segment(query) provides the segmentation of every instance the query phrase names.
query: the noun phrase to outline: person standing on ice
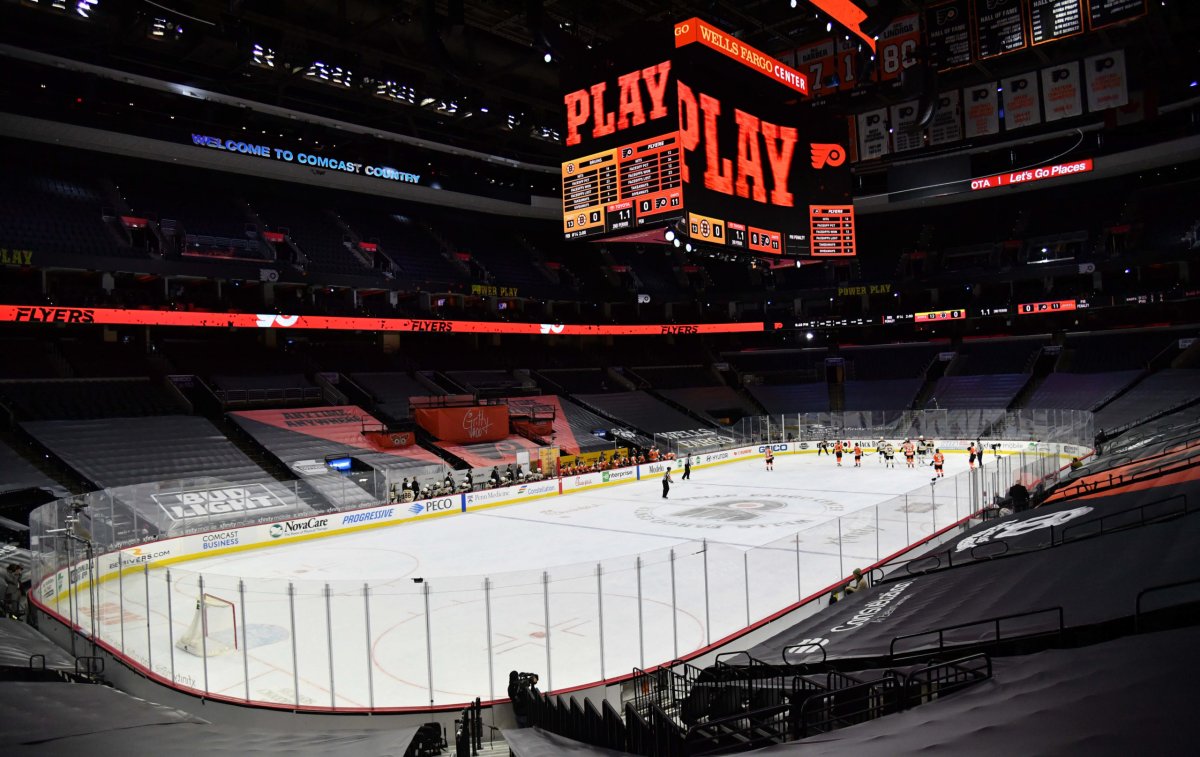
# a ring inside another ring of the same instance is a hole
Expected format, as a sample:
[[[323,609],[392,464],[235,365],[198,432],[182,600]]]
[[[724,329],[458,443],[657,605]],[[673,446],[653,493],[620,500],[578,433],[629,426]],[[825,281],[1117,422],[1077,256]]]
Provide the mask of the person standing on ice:
[[[662,498],[667,499],[671,483],[670,468],[667,468],[662,479]]]
[[[773,470],[774,456],[774,452],[769,445],[767,447],[764,454],[765,460],[766,470],[771,471]]]
[[[690,454],[685,458],[684,465],[684,471],[681,480],[690,480],[691,467]]]

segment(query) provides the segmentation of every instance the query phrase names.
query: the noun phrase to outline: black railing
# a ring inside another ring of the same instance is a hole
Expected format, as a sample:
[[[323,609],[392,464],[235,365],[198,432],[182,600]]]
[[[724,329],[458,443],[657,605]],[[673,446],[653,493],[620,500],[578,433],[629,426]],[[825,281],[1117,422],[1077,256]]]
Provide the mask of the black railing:
[[[1135,632],[1142,632],[1148,624],[1145,616],[1152,612],[1157,612],[1189,605],[1195,605],[1200,599],[1195,598],[1198,592],[1193,591],[1193,598],[1185,602],[1175,602],[1152,611],[1143,612],[1143,599],[1148,595],[1165,592],[1187,586],[1200,586],[1200,577],[1143,588],[1138,594],[1135,601],[1135,609],[1134,622]]]
[[[956,624],[921,632],[902,635],[893,638],[889,646],[889,656],[893,663],[899,660],[923,656],[944,651],[947,647],[946,637],[954,632],[963,632],[975,628],[984,629],[988,626],[992,627],[991,638],[981,638],[952,642],[950,646],[956,647],[1000,644],[1000,642],[1016,641],[1055,635],[1062,637],[1065,631],[1063,608],[1059,606],[1020,613],[998,616]],[[1004,622],[1032,618],[1041,615],[1051,615],[1056,622],[1045,630],[1026,631],[1010,636],[1004,636],[1001,627]],[[925,645],[898,653],[896,648],[899,642],[936,636],[936,645]]]
[[[862,683],[808,697],[800,707],[796,719],[797,737],[802,738],[869,721],[901,710],[904,702],[902,681],[892,675],[878,680]]]
[[[992,677],[992,666],[990,657],[985,654],[977,654],[957,660],[943,663],[932,663],[907,675],[904,682],[904,707],[909,709],[958,691],[966,687]]]

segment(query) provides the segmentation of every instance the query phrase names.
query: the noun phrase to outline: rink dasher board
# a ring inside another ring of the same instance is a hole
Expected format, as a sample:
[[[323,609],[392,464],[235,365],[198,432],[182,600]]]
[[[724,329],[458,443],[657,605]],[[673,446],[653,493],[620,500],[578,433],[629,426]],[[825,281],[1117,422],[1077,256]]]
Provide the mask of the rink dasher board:
[[[661,477],[666,470],[682,471],[683,457],[617,469],[410,502],[381,505],[173,537],[102,554],[90,560],[81,560],[40,581],[33,594],[49,610],[65,600],[70,592],[85,590],[91,585],[94,563],[97,584],[128,574],[214,556],[412,523],[416,521],[509,505]],[[769,446],[776,455],[816,454],[815,442],[793,442],[755,445],[690,456],[692,469],[761,459]],[[1068,458],[1087,453],[1083,447],[1022,441],[987,442],[988,453],[1007,455],[1025,454]],[[936,442],[945,453],[964,454],[972,440],[950,440]],[[874,454],[878,449],[864,446],[864,454]],[[898,451],[902,440],[888,440]]]

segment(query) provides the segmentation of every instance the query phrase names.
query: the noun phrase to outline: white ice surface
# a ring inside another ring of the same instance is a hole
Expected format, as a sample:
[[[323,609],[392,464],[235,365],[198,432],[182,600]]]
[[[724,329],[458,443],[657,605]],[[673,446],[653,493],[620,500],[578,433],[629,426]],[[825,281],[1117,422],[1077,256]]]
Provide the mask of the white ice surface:
[[[929,468],[887,470],[871,455],[856,469],[850,458],[838,469],[829,457],[777,456],[774,472],[765,471],[762,458],[693,471],[692,481],[677,481],[664,501],[659,478],[548,499],[182,563],[166,569],[100,584],[99,634],[140,663],[187,686],[234,698],[324,707],[399,707],[441,705],[503,696],[510,669],[542,673],[541,686],[560,689],[621,675],[686,654],[761,619],[966,515],[970,506],[967,477],[942,479],[931,498]],[[235,602],[239,632],[237,652],[203,660],[171,646],[190,624],[202,579],[204,590]],[[960,455],[946,461],[949,475],[967,467]],[[80,597],[80,625],[88,626],[89,602]]]

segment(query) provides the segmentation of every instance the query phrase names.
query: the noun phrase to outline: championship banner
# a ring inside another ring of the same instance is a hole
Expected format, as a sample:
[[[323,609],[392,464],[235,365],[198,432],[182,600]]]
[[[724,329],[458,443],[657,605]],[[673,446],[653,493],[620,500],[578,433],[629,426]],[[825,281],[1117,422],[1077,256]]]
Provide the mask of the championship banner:
[[[417,408],[413,410],[414,418],[419,425],[440,441],[467,444],[483,442],[496,442],[507,438],[509,434],[509,418],[507,405],[491,405],[485,406],[442,408]]]
[[[887,109],[881,109],[857,115],[857,127],[859,154],[859,160],[869,160],[883,157],[889,153],[889,136],[887,122]]]
[[[963,140],[962,106],[960,90],[956,89],[939,94],[938,105],[929,127],[929,140],[931,145],[940,145]]]
[[[711,324],[611,325],[512,323],[469,321],[312,316],[268,314],[149,310],[131,310],[112,308],[88,308],[0,305],[0,323],[164,326],[202,328],[244,328],[333,330],[434,333],[512,334],[578,336],[649,336],[763,332],[763,322]]]
[[[901,152],[920,148],[923,146],[924,130],[917,126],[919,102],[914,100],[895,105],[890,107],[894,152]]]
[[[1041,123],[1041,116],[1038,77],[1036,72],[1030,72],[1003,80],[1004,120],[1006,131],[1037,125]]]
[[[1041,70],[1043,103],[1046,123],[1082,115],[1083,111],[1078,61]]]
[[[999,133],[998,106],[997,86],[995,82],[990,82],[964,89],[963,93],[965,116],[965,135],[967,139]]]
[[[1090,113],[1106,109],[1122,107],[1128,104],[1129,98],[1124,51],[1116,50],[1111,52],[1084,59],[1088,106]]]

